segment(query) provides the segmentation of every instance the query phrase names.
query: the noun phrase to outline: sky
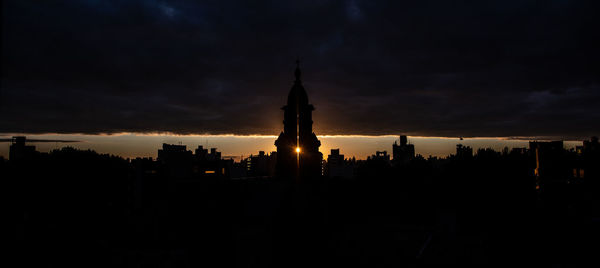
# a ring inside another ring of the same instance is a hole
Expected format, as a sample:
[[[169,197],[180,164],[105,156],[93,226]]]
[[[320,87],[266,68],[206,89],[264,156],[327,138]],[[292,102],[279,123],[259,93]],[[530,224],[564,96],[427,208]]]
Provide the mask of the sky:
[[[557,137],[562,139],[581,140],[600,133],[600,41],[598,1],[510,1],[226,1],[113,1],[107,0],[57,1],[2,0],[0,133],[83,135],[129,133],[166,133],[192,135],[278,135],[282,128],[282,107],[294,79],[295,59],[300,57],[303,83],[314,107],[314,130],[317,135],[406,135],[429,137]]]

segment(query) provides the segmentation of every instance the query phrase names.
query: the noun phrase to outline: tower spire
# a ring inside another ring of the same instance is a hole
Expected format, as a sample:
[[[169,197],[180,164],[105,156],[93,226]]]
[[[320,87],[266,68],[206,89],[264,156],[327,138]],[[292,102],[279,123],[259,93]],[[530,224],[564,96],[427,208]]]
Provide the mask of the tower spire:
[[[297,58],[296,63],[297,66],[295,72],[296,81],[298,81],[298,83],[301,79],[300,62],[299,58]]]

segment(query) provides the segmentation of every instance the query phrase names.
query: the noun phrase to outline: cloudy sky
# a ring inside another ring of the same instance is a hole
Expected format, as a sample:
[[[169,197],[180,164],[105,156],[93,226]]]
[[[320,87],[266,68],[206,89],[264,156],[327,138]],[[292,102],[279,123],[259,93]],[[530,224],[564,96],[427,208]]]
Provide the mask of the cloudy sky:
[[[44,1],[2,0],[0,133],[79,133],[166,132],[181,134],[253,134],[276,135],[282,130],[282,107],[292,83],[295,57],[301,57],[304,84],[314,107],[315,132],[320,135],[376,135],[405,133],[410,135],[463,137],[548,136],[583,138],[600,133],[600,37],[597,1],[326,1],[112,1],[108,0],[68,1]]]

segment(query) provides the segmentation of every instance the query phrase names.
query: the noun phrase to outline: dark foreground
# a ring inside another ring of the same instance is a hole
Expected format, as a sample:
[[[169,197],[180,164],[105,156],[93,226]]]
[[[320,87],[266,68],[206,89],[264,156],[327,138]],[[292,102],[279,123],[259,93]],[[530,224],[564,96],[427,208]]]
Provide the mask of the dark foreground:
[[[62,267],[71,264],[82,266],[183,267],[218,266],[265,267],[313,266],[317,265],[379,267],[441,263],[539,263],[543,264],[596,263],[600,228],[594,183],[575,182],[555,187],[548,186],[546,193],[536,189],[533,179],[517,165],[504,162],[474,162],[446,164],[442,167],[422,166],[397,170],[373,166],[366,168],[357,179],[309,178],[299,182],[292,179],[254,178],[236,180],[214,179],[176,179],[158,174],[139,176],[129,163],[119,158],[80,153],[76,157],[59,155],[39,162],[2,164],[3,195],[8,197],[5,219],[10,240],[9,257],[22,266]]]

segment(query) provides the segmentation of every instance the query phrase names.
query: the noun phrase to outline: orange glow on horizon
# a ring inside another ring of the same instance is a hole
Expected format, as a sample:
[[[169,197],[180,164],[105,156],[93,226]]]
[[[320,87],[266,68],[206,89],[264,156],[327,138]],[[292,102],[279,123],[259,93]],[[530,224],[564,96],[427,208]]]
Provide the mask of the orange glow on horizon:
[[[171,135],[130,133],[124,132],[119,134],[107,135],[73,134],[39,134],[17,133],[0,133],[0,138],[8,139],[12,136],[19,136],[23,135],[32,140],[37,139],[75,140],[76,142],[67,144],[51,142],[30,142],[35,145],[37,151],[46,152],[68,146],[84,150],[90,149],[100,153],[117,155],[125,158],[148,157],[157,157],[157,151],[163,143],[186,145],[189,151],[201,145],[205,148],[216,148],[222,153],[223,157],[241,159],[261,151],[270,152],[275,151],[274,141],[278,136],[260,135]],[[416,154],[420,154],[426,157],[430,156],[443,157],[455,153],[457,142],[476,148],[491,148],[500,152],[504,147],[513,148],[529,147],[528,140],[520,139],[513,140],[505,138],[466,138],[460,142],[458,138],[408,136],[409,142],[415,145]],[[366,159],[376,151],[385,151],[392,152],[392,145],[399,137],[395,135],[375,136],[347,135],[324,135],[318,137],[322,143],[319,149],[325,159],[332,149],[339,148],[346,158]],[[9,142],[0,143],[0,156],[7,159],[9,155]],[[571,141],[565,140],[565,144],[569,149],[581,145],[581,141]],[[298,154],[302,153],[301,147],[292,145],[292,150]]]

